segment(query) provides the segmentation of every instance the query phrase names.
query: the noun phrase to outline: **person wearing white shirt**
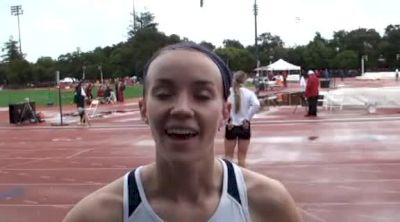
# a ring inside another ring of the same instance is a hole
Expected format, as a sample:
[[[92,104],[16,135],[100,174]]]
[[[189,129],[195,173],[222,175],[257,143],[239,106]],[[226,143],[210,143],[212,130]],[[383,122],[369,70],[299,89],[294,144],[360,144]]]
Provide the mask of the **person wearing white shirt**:
[[[254,115],[260,108],[260,103],[255,93],[247,88],[243,87],[243,83],[245,82],[247,75],[243,71],[239,71],[234,73],[232,86],[230,95],[227,101],[232,105],[230,114],[230,118],[225,128],[225,139],[224,143],[225,149],[225,157],[230,160],[232,160],[234,156],[235,147],[238,146],[238,164],[243,167],[245,167],[245,162],[248,149],[250,143],[251,133],[250,121]]]
[[[89,124],[88,120],[87,115],[85,112],[85,99],[86,95],[85,90],[84,90],[82,85],[82,81],[80,81],[76,87],[75,89],[74,100],[77,106],[79,117],[80,115],[80,120],[79,125]]]

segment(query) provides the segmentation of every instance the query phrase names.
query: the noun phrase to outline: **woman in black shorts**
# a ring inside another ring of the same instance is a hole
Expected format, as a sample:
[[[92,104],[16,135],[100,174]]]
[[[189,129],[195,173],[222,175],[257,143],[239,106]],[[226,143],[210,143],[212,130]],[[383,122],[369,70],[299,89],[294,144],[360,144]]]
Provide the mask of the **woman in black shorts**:
[[[260,103],[255,93],[248,89],[243,87],[243,83],[245,82],[247,75],[243,71],[239,71],[234,73],[233,80],[230,97],[228,99],[232,106],[231,109],[231,115],[229,120],[226,126],[225,133],[225,140],[224,144],[225,148],[225,157],[230,160],[233,159],[236,145],[238,146],[238,164],[243,167],[245,167],[245,161],[251,136],[251,132],[250,121],[255,113],[260,109]]]

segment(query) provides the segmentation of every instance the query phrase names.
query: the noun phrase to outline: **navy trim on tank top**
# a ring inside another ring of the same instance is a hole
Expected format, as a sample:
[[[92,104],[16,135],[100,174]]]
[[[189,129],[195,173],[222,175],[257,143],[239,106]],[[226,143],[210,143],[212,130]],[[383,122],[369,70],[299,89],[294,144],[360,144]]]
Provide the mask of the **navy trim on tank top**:
[[[133,169],[128,175],[128,194],[129,212],[128,217],[132,215],[133,211],[134,212],[141,202],[141,198],[139,192],[137,182],[135,177],[135,173],[136,169]],[[231,196],[241,205],[242,205],[238,188],[235,172],[233,166],[233,165],[230,161],[223,159],[226,165],[227,169],[227,175],[228,179],[227,183],[227,193]]]
[[[227,191],[229,195],[231,195],[241,206],[241,202],[240,195],[238,189],[238,187],[234,170],[233,165],[230,161],[224,159],[222,160],[226,163],[228,176],[228,186]]]
[[[138,188],[135,176],[135,173],[136,169],[133,169],[128,175],[128,198],[129,208],[129,212],[128,216],[132,216],[130,215],[134,212],[141,202],[141,197],[140,197]]]

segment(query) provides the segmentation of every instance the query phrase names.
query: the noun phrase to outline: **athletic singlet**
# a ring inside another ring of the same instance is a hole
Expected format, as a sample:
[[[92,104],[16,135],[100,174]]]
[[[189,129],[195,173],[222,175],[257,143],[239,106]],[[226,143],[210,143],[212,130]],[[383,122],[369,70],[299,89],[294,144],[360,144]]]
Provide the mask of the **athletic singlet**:
[[[223,184],[222,193],[216,210],[208,221],[211,222],[242,222],[251,221],[248,208],[247,189],[241,169],[236,165],[226,160],[222,161],[223,171]],[[140,175],[141,167],[139,167],[126,174],[124,180],[124,207],[123,211],[124,217],[124,222],[132,222],[136,221],[145,222],[161,222],[163,221],[154,211],[150,205],[145,195]]]

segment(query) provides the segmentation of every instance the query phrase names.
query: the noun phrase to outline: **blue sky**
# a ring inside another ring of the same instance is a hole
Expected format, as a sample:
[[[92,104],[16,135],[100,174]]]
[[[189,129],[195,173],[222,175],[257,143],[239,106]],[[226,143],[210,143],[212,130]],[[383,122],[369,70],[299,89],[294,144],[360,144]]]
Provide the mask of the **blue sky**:
[[[61,54],[76,51],[79,46],[81,51],[90,51],[97,47],[111,46],[127,39],[128,28],[132,21],[133,0],[0,0],[0,43],[2,49],[11,36],[18,41],[18,25],[16,16],[11,16],[10,5],[22,5],[24,13],[20,18],[21,24],[21,31],[22,49],[29,61],[34,62],[41,56],[49,56],[55,59]],[[343,29],[349,31],[360,27],[367,28],[374,28],[383,35],[385,26],[392,24],[400,24],[399,10],[400,6],[400,1],[394,0],[258,0],[259,9],[258,24],[258,33],[269,32],[275,35],[279,35],[288,46],[308,44],[318,30],[326,38],[331,38],[334,31]],[[150,11],[154,14],[159,25],[159,30],[168,34],[177,34],[197,42],[204,40],[211,42],[217,46],[221,46],[224,39],[237,39],[245,45],[254,44],[254,19],[252,8],[255,0],[204,0],[203,8],[198,7],[200,0],[134,0],[136,12]]]

